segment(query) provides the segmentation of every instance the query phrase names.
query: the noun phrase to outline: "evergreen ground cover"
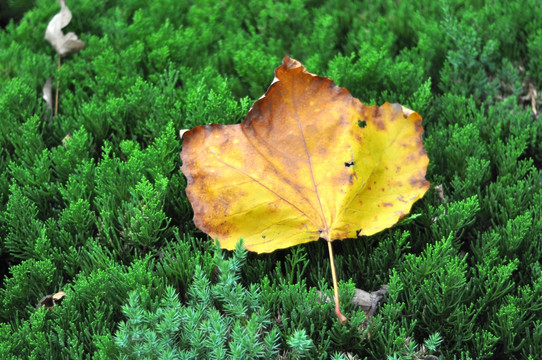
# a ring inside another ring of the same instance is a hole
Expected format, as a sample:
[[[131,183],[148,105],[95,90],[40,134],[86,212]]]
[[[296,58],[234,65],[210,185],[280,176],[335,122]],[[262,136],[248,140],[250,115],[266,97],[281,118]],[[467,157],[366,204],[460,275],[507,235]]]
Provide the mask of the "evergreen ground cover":
[[[58,72],[56,53],[43,37],[47,24],[60,9],[55,1],[24,1],[24,14],[0,31],[0,359],[137,359],[271,358],[294,359],[541,359],[542,355],[542,130],[540,98],[535,91],[542,88],[542,5],[537,1],[330,1],[304,0],[278,1],[69,1],[73,19],[67,28],[87,43],[82,51],[65,57]],[[262,255],[248,254],[239,246],[235,252],[221,251],[194,226],[180,167],[178,130],[208,123],[240,123],[253,102],[262,95],[286,53],[302,62],[310,72],[328,76],[366,104],[397,102],[417,111],[424,118],[425,142],[430,161],[427,178],[433,186],[402,223],[375,236],[334,242],[343,313],[350,319],[343,327],[335,317],[333,305],[323,300],[322,293],[332,297],[327,248],[320,242]],[[370,320],[351,300],[355,288],[376,290],[386,283],[388,295]],[[42,86],[50,75],[60,84],[59,115],[53,116],[42,98]],[[64,291],[66,298],[51,310],[37,306],[42,296]],[[3,7],[18,17],[14,1],[7,1]]]

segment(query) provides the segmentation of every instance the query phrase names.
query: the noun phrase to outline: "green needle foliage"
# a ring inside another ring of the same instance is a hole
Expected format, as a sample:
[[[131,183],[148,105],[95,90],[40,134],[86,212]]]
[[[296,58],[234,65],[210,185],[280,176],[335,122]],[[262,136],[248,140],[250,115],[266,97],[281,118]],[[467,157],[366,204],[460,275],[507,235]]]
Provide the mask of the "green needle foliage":
[[[128,304],[123,306],[123,313],[127,319],[119,324],[119,329],[115,335],[115,342],[119,349],[119,357],[125,359],[222,359],[226,358],[245,359],[271,359],[278,355],[280,333],[277,327],[273,325],[272,316],[259,302],[260,292],[256,284],[245,289],[239,282],[239,273],[246,257],[246,252],[240,243],[230,260],[222,259],[219,251],[215,250],[216,270],[219,274],[216,283],[212,284],[200,266],[196,266],[193,283],[188,291],[186,307],[182,305],[173,287],[167,286],[161,299],[151,299],[147,290],[143,288],[130,292]],[[305,349],[301,344],[293,347],[300,352]]]
[[[43,38],[48,21],[60,10],[56,1],[6,1],[0,9],[0,103],[0,359],[224,358],[338,359],[542,359],[542,163],[542,7],[539,1],[398,1],[288,0],[214,1],[66,0],[74,18],[63,31],[76,33],[87,46],[63,59],[59,71],[55,51]],[[179,130],[209,123],[229,124],[241,122],[254,101],[262,95],[274,76],[272,72],[286,53],[302,62],[310,72],[327,75],[366,104],[398,102],[422,114],[426,148],[430,160],[427,177],[433,186],[408,217],[393,228],[368,238],[352,239],[333,244],[343,312],[350,320],[342,327],[334,317],[328,256],[325,246],[315,243],[262,255],[221,251],[194,226],[181,169]],[[388,294],[370,319],[352,300],[356,288],[374,292],[386,284]],[[42,96],[43,85],[50,76],[60,92],[58,115],[53,116]],[[41,298],[64,290],[66,297],[50,309],[39,306]]]

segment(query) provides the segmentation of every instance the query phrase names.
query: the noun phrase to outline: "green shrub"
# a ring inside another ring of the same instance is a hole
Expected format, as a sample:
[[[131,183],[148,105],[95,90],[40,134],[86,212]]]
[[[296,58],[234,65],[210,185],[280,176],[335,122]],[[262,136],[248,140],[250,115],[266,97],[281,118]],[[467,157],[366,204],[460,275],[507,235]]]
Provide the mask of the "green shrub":
[[[220,257],[216,258],[217,282],[213,285],[198,264],[195,269],[194,279],[189,289],[186,306],[182,306],[174,289],[168,285],[161,299],[151,299],[147,290],[143,288],[131,292],[127,305],[123,306],[123,312],[128,320],[121,322],[115,336],[120,358],[133,359],[143,358],[154,359],[204,359],[208,358],[267,359],[275,357],[278,353],[279,335],[278,328],[273,327],[272,316],[259,300],[261,295],[256,284],[245,289],[239,282],[239,272],[247,252],[239,245],[232,258],[226,261]],[[300,351],[306,349],[301,345],[296,345],[294,349]]]
[[[542,79],[542,8],[538,1],[350,1],[334,0],[248,1],[68,1],[74,19],[64,30],[75,32],[87,44],[81,52],[64,57],[59,71],[55,51],[43,38],[48,21],[60,10],[57,1],[6,3],[1,7],[0,64],[0,359],[50,359],[140,357],[265,357],[333,359],[440,359],[542,358],[542,308],[542,124],[540,120]],[[286,54],[302,61],[310,72],[327,75],[366,104],[400,102],[423,115],[431,189],[398,226],[368,238],[348,239],[334,244],[342,307],[349,320],[344,327],[337,322],[331,302],[329,260],[324,244],[317,242],[269,254],[223,253],[192,222],[193,213],[185,193],[186,181],[181,172],[179,130],[209,123],[238,124],[274,78],[272,72]],[[370,320],[351,300],[356,288],[373,291],[387,284],[388,294]],[[42,86],[50,76],[59,87],[59,112],[55,117],[42,98]],[[51,310],[36,307],[42,297],[64,290],[68,296]]]

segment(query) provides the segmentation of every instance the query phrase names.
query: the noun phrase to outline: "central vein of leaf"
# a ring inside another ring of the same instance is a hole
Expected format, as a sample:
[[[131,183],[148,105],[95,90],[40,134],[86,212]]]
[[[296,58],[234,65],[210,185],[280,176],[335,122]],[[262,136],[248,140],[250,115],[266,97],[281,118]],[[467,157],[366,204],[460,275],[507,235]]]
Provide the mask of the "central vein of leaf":
[[[299,117],[295,96],[295,83],[292,86],[292,102],[294,113],[299,129],[303,143],[305,152],[307,157],[307,160],[312,181],[314,189],[320,209],[320,215],[321,219],[324,229],[320,229],[324,232],[322,234],[327,237],[326,240],[329,240],[329,230],[323,209],[322,203],[319,194],[317,185],[315,180],[314,175],[311,159],[306,140],[303,130],[301,120]]]

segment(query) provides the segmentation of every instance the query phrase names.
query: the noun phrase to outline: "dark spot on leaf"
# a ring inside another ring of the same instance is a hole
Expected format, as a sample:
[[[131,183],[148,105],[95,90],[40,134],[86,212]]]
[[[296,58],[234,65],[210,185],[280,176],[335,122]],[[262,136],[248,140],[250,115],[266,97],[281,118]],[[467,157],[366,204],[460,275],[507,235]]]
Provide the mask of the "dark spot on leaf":
[[[382,204],[384,205],[382,206],[387,207],[391,207],[394,205],[392,203],[386,202]]]
[[[358,120],[358,126],[361,128],[365,128],[367,124],[366,125],[366,121]]]
[[[378,129],[384,131],[382,130],[386,130],[386,127],[384,123],[381,119],[375,119],[375,121],[374,121]]]
[[[381,188],[381,191],[384,192],[385,192],[385,188]]]
[[[345,163],[345,167],[350,167],[354,165],[354,161],[350,161],[352,162],[345,162],[344,165]]]
[[[262,239],[265,239],[267,237],[264,235],[262,235]]]

